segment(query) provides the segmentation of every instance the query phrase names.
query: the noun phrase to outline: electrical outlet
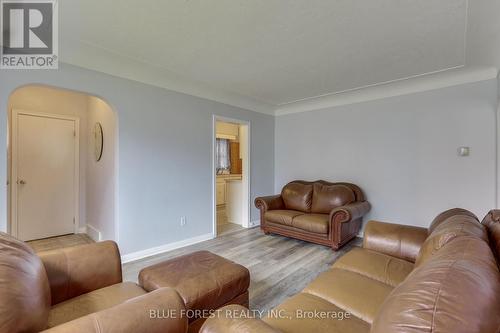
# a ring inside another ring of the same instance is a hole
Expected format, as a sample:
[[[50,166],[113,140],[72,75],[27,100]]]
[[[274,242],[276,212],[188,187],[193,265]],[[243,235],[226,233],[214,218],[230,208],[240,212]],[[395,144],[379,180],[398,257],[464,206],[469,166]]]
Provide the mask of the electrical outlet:
[[[185,226],[186,224],[186,217],[184,216],[181,217],[181,223],[180,221],[181,226]]]

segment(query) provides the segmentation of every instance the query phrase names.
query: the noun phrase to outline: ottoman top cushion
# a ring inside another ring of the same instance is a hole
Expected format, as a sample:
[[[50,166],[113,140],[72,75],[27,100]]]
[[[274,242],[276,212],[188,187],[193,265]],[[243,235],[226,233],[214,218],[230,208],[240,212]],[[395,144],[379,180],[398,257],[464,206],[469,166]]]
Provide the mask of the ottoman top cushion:
[[[146,291],[152,291],[162,287],[168,287],[176,289],[185,302],[187,309],[194,310],[214,310],[224,305],[237,296],[246,292],[250,283],[250,277],[248,269],[231,261],[207,251],[199,251],[171,259],[143,269],[139,274],[139,283]]]

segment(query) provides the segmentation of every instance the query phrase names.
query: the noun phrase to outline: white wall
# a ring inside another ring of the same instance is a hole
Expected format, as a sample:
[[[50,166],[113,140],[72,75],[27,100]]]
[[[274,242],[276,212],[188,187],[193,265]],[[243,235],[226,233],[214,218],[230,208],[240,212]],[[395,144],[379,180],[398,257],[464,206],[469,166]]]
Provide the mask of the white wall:
[[[116,120],[114,112],[107,103],[96,97],[90,96],[88,99],[88,126],[86,129],[88,136],[88,153],[86,158],[87,168],[87,226],[89,227],[88,234],[93,235],[93,230],[100,232],[101,240],[115,239],[115,206],[116,150],[115,146],[116,134]],[[103,130],[103,150],[101,159],[96,162],[94,150],[94,126],[98,121],[101,125]]]
[[[119,134],[118,144],[119,148],[118,205],[119,244],[122,255],[196,237],[210,235],[212,231],[212,124],[213,114],[251,122],[251,198],[273,192],[274,184],[274,117],[128,80],[123,79],[61,63],[58,70],[32,71],[3,71],[0,77],[0,103],[3,103],[4,112],[0,114],[0,147],[6,147],[8,97],[18,87],[32,83],[37,83],[79,91],[103,98],[117,114]],[[6,230],[6,188],[0,192],[0,230]],[[6,153],[0,153],[0,184],[6,184]],[[251,220],[258,220],[258,212],[252,205]],[[183,228],[180,224],[180,216],[186,216],[188,222]]]
[[[500,67],[500,1],[496,0],[481,0],[477,1],[469,1],[468,10],[468,19],[466,61],[467,65],[486,65]]]
[[[375,219],[405,224],[427,226],[439,212],[452,207],[466,208],[481,216],[495,206],[495,118],[497,95],[497,80],[480,82],[431,91],[309,112],[278,116],[275,121],[275,192],[278,193],[283,185],[293,179],[348,181],[358,184],[365,192],[373,207],[366,219]],[[457,148],[461,146],[471,146],[471,156],[458,158]]]
[[[243,191],[242,196],[242,209],[241,213],[244,227],[249,227],[255,225],[260,224],[260,220],[252,220],[248,221],[247,216],[249,216],[249,210],[253,205],[252,198],[249,198],[248,190],[248,183],[247,168],[248,170],[247,162],[249,157],[248,152],[248,140],[249,130],[248,125],[239,125],[238,129],[240,142],[240,157],[242,160],[242,187]],[[249,202],[249,205],[245,204]]]
[[[9,105],[9,110],[18,109],[38,113],[47,113],[71,116],[80,118],[80,145],[79,149],[80,153],[80,194],[79,209],[80,227],[84,227],[86,219],[86,172],[87,146],[87,107],[88,99],[87,95],[76,93],[70,91],[39,86],[26,86],[17,90],[11,95]],[[3,127],[0,132],[5,130]]]

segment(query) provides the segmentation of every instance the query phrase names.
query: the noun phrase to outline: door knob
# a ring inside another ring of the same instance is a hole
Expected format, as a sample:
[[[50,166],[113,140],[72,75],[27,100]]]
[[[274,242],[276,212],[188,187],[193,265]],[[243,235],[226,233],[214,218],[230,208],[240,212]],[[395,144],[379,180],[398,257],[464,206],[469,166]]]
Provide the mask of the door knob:
[[[26,183],[24,180],[20,180],[19,179],[18,184],[23,185],[27,184]]]

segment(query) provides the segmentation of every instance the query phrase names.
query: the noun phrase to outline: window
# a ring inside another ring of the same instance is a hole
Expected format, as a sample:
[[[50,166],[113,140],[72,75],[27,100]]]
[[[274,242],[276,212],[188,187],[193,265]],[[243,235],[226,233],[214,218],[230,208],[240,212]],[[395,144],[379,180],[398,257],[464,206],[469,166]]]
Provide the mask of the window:
[[[216,139],[216,170],[218,174],[230,169],[230,143],[228,139]]]

